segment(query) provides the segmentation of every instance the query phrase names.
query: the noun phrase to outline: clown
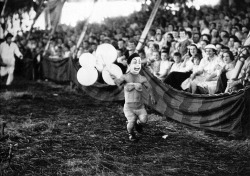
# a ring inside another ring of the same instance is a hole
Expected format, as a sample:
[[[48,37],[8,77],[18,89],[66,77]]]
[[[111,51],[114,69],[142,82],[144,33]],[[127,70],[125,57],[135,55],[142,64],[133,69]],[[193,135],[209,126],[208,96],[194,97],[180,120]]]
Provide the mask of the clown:
[[[128,69],[127,73],[121,76],[122,77],[118,79],[113,75],[111,73],[111,76],[116,84],[116,85],[120,86],[124,86],[125,101],[124,108],[124,112],[125,116],[127,119],[127,130],[129,135],[129,139],[132,141],[136,140],[134,129],[139,133],[143,132],[142,131],[143,124],[144,124],[148,121],[147,113],[144,106],[142,99],[142,87],[144,86],[147,90],[149,93],[152,103],[155,104],[155,101],[150,84],[149,83],[145,77],[139,74],[139,73],[141,69],[141,60],[140,56],[136,53],[134,53],[127,59]]]

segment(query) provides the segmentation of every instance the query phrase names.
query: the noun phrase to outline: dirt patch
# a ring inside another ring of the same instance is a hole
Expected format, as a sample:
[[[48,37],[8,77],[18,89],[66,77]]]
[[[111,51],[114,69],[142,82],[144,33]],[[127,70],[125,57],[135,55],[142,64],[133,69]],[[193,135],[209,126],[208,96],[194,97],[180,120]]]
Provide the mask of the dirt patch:
[[[184,125],[165,118],[148,109],[150,119],[143,135],[139,135],[140,140],[134,143],[129,141],[126,131],[125,122],[126,121],[122,111],[122,103],[118,102],[101,102],[89,97],[85,93],[73,91],[66,85],[60,85],[49,82],[36,83],[36,82],[23,81],[15,82],[13,87],[9,89],[0,89],[0,121],[4,120],[8,124],[4,131],[7,137],[0,140],[0,164],[3,165],[7,160],[10,145],[13,145],[12,157],[10,167],[2,170],[3,175],[13,176],[36,175],[108,175],[171,175],[181,176],[188,175],[194,176],[221,175],[229,176],[240,175],[245,176],[250,174],[250,143],[249,139],[232,140],[224,136],[193,128]]]

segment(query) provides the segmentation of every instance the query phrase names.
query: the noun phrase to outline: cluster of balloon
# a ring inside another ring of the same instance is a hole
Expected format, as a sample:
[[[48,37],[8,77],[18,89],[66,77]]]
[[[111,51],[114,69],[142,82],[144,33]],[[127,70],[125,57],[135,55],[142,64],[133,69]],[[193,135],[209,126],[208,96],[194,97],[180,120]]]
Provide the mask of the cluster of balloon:
[[[105,82],[106,83],[110,85],[116,85],[111,77],[111,74],[117,76],[115,77],[119,78],[123,75],[122,71],[120,67],[114,64],[114,63],[117,58],[117,52],[115,48],[110,44],[105,43],[98,46],[96,51],[96,55],[95,56],[89,53],[85,53],[80,56],[79,61],[79,62],[82,67],[78,70],[77,75],[77,79],[79,83],[85,86],[89,86],[93,84],[97,81],[98,77],[98,70],[102,75],[102,77]]]
[[[98,76],[98,72],[96,68],[95,69],[96,62],[96,58],[90,53],[84,53],[80,56],[79,60],[79,64],[80,62],[81,68],[78,70],[77,75],[77,79],[80,84],[84,86],[89,86],[93,84],[97,81]]]

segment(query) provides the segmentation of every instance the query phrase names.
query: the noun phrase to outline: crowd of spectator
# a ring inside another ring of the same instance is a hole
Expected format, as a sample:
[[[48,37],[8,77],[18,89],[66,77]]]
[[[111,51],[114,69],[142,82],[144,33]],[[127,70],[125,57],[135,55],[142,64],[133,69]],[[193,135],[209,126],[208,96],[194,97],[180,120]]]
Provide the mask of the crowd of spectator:
[[[89,24],[87,32],[79,48],[75,48],[85,22],[79,22],[75,28],[63,25],[59,26],[50,43],[49,47],[45,50],[49,37],[49,31],[37,30],[33,30],[29,39],[27,40],[27,33],[16,37],[16,41],[24,57],[24,63],[26,71],[26,77],[30,79],[42,79],[42,73],[40,64],[42,59],[47,58],[55,60],[59,60],[67,58],[77,59],[83,53],[88,52],[94,54],[99,44],[106,43],[110,43],[117,49],[118,55],[116,63],[120,66],[124,73],[126,72],[126,59],[135,52],[138,52],[144,65],[147,66],[154,76],[161,81],[177,89],[188,91],[192,93],[204,93],[213,94],[225,91],[227,82],[222,78],[225,73],[226,80],[229,80],[231,85],[245,84],[248,79],[249,63],[249,50],[248,46],[243,53],[241,51],[249,33],[250,25],[250,6],[244,9],[240,9],[235,6],[228,7],[224,6],[209,7],[205,6],[198,10],[194,8],[181,7],[179,11],[171,11],[162,6],[158,11],[143,46],[139,51],[135,51],[142,32],[148,19],[150,14],[150,10],[144,10],[134,13],[128,17],[122,17],[110,19],[106,19],[103,24]],[[240,74],[239,79],[231,80],[230,73],[234,68],[240,52],[246,60]],[[218,81],[222,80],[224,86],[218,86]]]

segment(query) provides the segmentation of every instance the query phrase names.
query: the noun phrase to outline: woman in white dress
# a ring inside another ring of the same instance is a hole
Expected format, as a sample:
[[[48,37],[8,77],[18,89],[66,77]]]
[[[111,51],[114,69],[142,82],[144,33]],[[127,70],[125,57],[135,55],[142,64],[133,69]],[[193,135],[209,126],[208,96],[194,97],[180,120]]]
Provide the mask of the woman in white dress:
[[[218,76],[220,72],[224,65],[216,54],[216,47],[212,44],[210,44],[205,47],[205,52],[206,50],[207,57],[205,57],[201,60],[198,71],[197,71],[191,75],[191,91],[192,93],[196,93],[198,85],[201,89],[198,89],[202,92],[201,93],[215,94],[217,84]]]

